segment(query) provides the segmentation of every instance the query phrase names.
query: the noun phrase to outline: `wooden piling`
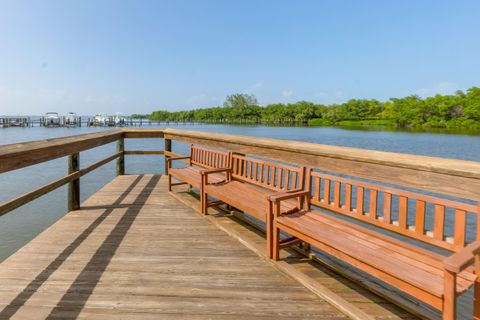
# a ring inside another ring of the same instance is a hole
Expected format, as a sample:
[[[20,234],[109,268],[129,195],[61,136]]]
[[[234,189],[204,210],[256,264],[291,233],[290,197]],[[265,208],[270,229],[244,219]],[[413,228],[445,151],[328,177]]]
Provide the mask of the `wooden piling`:
[[[117,153],[121,153],[121,155],[117,158],[116,167],[117,176],[126,174],[125,173],[125,166],[124,147],[124,138],[121,138],[117,140]]]
[[[68,185],[68,211],[78,210],[80,207],[80,177],[71,181]],[[76,172],[80,170],[80,164],[79,153],[73,153],[68,158],[68,173],[71,174]]]

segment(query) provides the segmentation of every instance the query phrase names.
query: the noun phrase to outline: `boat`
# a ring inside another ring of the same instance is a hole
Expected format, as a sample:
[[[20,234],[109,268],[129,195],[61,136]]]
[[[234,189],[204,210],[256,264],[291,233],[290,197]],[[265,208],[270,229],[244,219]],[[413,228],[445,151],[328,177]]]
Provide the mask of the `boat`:
[[[126,117],[119,113],[117,113],[114,117],[114,125],[118,127],[122,127],[127,125]]]
[[[108,126],[109,121],[109,117],[104,113],[100,113],[96,115],[93,120],[92,123],[93,126]]]
[[[75,112],[68,112],[66,116],[65,117],[65,126],[77,126],[79,118],[77,116]]]
[[[57,112],[48,112],[45,114],[44,121],[44,126],[47,127],[57,127],[61,125],[61,120]]]

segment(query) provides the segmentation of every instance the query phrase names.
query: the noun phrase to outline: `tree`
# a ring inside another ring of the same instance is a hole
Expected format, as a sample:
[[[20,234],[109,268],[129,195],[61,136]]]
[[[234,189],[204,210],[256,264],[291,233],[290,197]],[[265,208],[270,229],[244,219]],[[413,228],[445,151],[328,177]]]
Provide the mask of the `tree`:
[[[233,94],[227,96],[225,102],[224,101],[224,106],[225,108],[244,109],[250,106],[256,105],[259,103],[254,95],[242,94]]]

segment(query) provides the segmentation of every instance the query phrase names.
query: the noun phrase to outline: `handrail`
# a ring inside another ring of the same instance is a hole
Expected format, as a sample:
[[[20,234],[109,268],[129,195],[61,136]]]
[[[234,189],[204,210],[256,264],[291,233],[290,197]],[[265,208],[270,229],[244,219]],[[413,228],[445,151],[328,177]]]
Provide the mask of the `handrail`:
[[[361,149],[325,145],[294,141],[172,129],[117,129],[109,131],[0,146],[0,174],[69,155],[71,171],[68,175],[9,201],[0,204],[0,216],[65,184],[70,184],[69,201],[79,201],[79,178],[84,175],[117,158],[117,174],[124,174],[124,155],[163,155],[167,158],[173,155],[171,148],[172,140],[226,149],[235,152],[266,157],[275,160],[317,168],[335,174],[340,174],[388,183],[471,200],[480,201],[480,163],[476,162]],[[78,158],[79,152],[110,143],[117,141],[117,153],[83,169],[79,169]],[[124,150],[124,138],[165,138],[165,150]],[[69,203],[69,208],[78,209],[79,203]]]
[[[480,162],[389,152],[325,145],[296,141],[254,137],[173,129],[166,129],[162,131],[166,139],[174,140],[225,149],[242,153],[266,157],[272,159],[315,168],[333,173],[340,174],[388,183],[461,198],[480,201]],[[136,136],[141,130],[136,129]]]
[[[4,145],[0,146],[0,173],[6,172],[66,156],[116,141],[124,136],[122,130],[113,130],[111,131],[78,135],[74,136],[42,140],[13,144]]]

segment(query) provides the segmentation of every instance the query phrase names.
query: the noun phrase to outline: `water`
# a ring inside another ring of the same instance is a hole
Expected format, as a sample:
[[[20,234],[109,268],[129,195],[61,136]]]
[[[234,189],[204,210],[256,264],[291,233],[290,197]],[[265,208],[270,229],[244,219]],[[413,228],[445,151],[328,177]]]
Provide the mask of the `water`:
[[[325,144],[414,154],[467,160],[480,161],[480,136],[416,132],[378,131],[351,130],[327,127],[286,127],[207,125],[180,125],[173,128],[205,131],[293,140]],[[0,261],[6,258],[60,218],[66,213],[66,185],[0,218]],[[10,199],[65,175],[67,171],[66,157],[0,175],[0,202]],[[0,129],[0,144],[7,144],[108,130],[108,128],[83,127],[79,128],[12,128]],[[115,175],[115,161],[104,166],[81,178],[81,200],[84,200],[112,179]],[[163,156],[126,156],[126,173],[163,173]],[[115,152],[115,142],[80,153],[82,168]],[[126,150],[163,150],[163,139],[126,139]],[[187,153],[187,144],[173,142],[173,152]]]

